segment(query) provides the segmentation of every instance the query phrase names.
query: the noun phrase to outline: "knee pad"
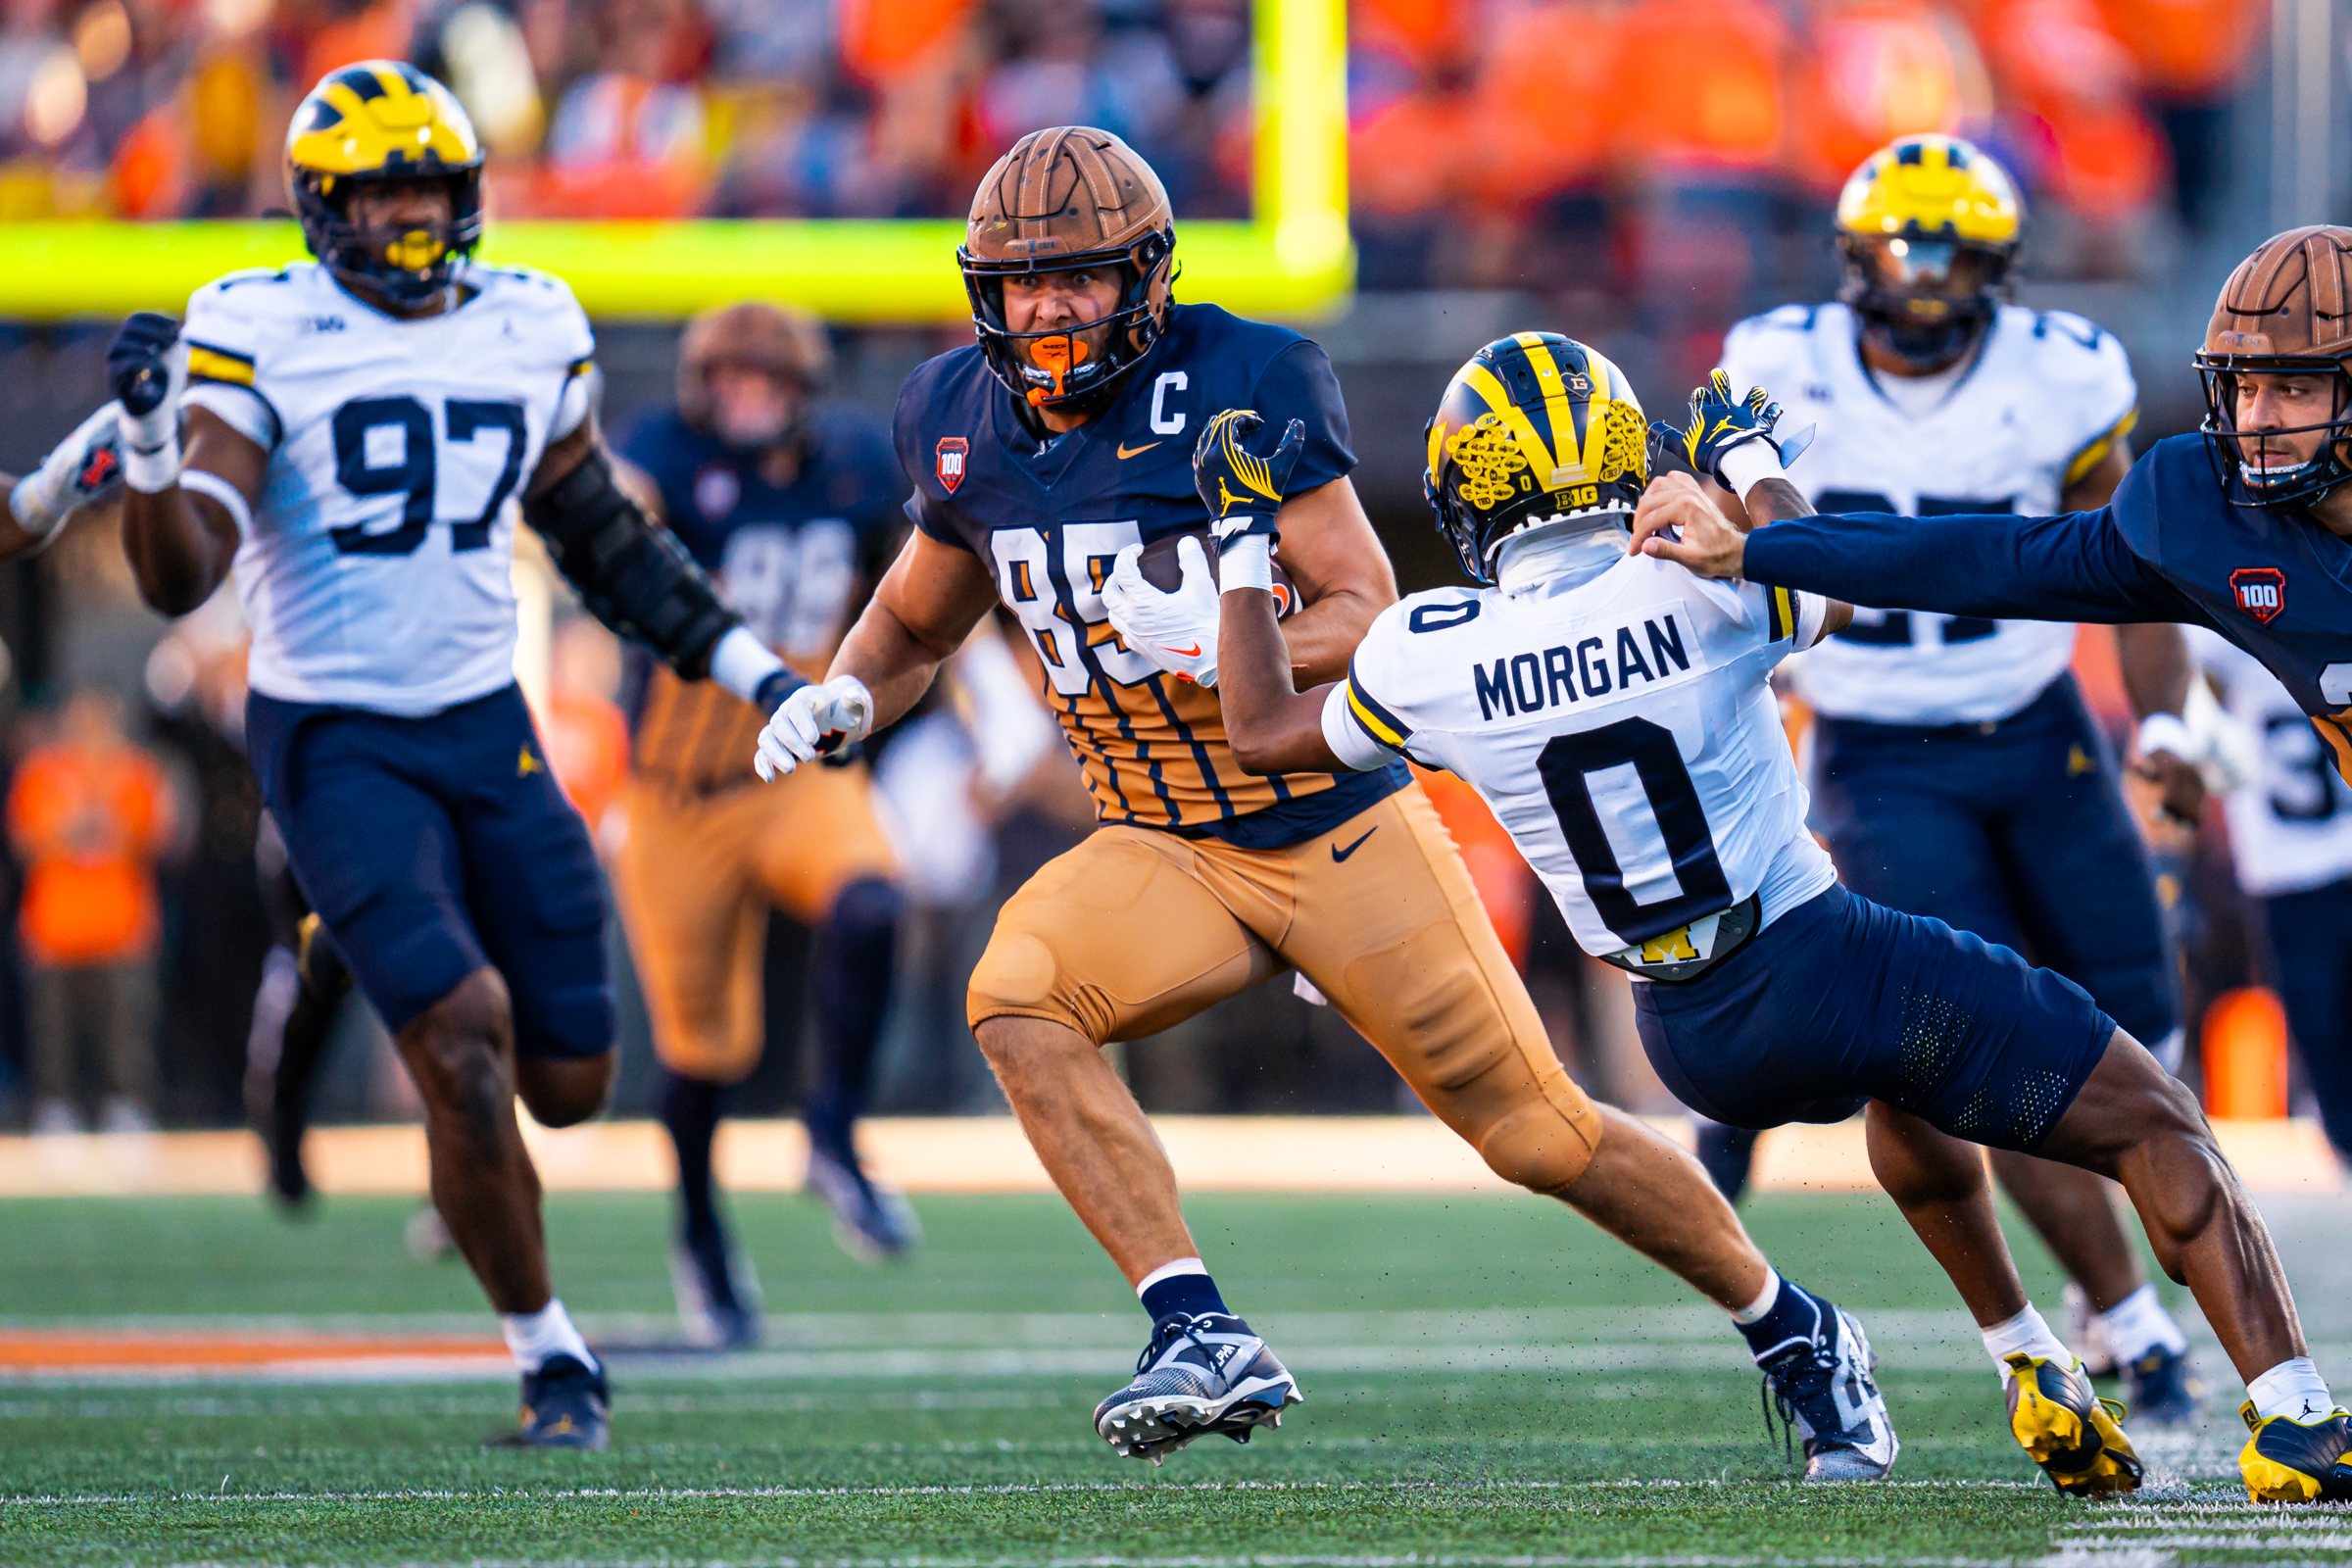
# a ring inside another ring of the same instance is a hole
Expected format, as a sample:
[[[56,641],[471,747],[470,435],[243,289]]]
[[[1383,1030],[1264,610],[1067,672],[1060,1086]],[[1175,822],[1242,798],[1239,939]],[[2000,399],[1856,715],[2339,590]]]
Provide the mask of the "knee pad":
[[[1524,1096],[1485,1128],[1469,1129],[1471,1141],[1492,1169],[1506,1180],[1540,1194],[1556,1197],[1572,1187],[1592,1163],[1603,1129],[1599,1111],[1562,1071],[1555,1086],[1532,1081]]]
[[[1054,953],[1043,939],[1029,932],[1004,930],[1001,924],[971,975],[966,994],[967,1025],[976,1032],[987,1020],[1002,1016],[1031,1017],[1060,1024],[1100,1044],[1108,1039],[1112,1013],[1105,1003],[1087,1008],[1085,992],[1073,996],[1062,982]]]

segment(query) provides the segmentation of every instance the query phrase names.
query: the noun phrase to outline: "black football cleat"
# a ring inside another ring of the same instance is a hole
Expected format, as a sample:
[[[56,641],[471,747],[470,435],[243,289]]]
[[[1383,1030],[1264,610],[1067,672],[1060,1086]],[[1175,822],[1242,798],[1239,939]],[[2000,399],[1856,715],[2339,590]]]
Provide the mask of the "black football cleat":
[[[2192,1425],[2199,1419],[2201,1387],[2193,1376],[2188,1352],[2156,1348],[2121,1367],[2127,1404],[2134,1424],[2142,1428],[2175,1428]]]
[[[2306,1410],[2301,1419],[2282,1415],[2260,1419],[2252,1400],[2246,1400],[2239,1411],[2251,1434],[2239,1457],[2241,1474],[2253,1502],[2352,1501],[2352,1416],[2339,1406],[2324,1414]]]
[[[706,1348],[734,1349],[753,1348],[760,1343],[762,1296],[751,1262],[722,1231],[699,1237],[682,1234],[673,1239],[670,1254],[670,1273],[679,1316],[691,1343]]]
[[[550,1356],[537,1372],[523,1375],[521,1386],[521,1403],[517,1430],[491,1438],[488,1446],[603,1450],[610,1446],[608,1382],[602,1368],[591,1369],[569,1353]]]
[[[1758,1363],[1765,1376],[1766,1423],[1777,1412],[1785,1432],[1792,1431],[1802,1440],[1806,1481],[1880,1480],[1888,1474],[1900,1447],[1885,1401],[1873,1379],[1876,1359],[1861,1324],[1852,1313],[1819,1300],[1817,1320],[1809,1338],[1786,1344]]]

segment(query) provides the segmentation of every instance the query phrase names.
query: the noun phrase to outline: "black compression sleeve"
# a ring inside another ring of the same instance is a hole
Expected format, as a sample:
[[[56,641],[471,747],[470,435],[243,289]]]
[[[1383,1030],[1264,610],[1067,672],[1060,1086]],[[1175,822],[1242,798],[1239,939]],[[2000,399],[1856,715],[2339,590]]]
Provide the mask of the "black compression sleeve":
[[[723,605],[713,584],[671,532],[652,522],[614,483],[608,457],[599,448],[554,485],[524,502],[524,517],[545,539],[558,567],[576,588],[589,611],[614,632],[647,645],[687,680],[706,677],[714,645],[742,619]]]

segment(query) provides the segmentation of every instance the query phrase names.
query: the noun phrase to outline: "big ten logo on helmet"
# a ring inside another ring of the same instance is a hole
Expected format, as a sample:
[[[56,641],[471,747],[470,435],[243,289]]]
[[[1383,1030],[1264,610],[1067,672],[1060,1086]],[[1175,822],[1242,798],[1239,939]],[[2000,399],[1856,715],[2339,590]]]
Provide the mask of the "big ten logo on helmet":
[[[938,440],[936,451],[936,471],[940,484],[952,495],[962,482],[966,469],[968,442],[965,438],[950,437]]]
[[[2233,571],[2230,580],[2238,608],[2266,625],[2283,612],[2285,584],[2283,571],[2276,567],[2248,567]]]

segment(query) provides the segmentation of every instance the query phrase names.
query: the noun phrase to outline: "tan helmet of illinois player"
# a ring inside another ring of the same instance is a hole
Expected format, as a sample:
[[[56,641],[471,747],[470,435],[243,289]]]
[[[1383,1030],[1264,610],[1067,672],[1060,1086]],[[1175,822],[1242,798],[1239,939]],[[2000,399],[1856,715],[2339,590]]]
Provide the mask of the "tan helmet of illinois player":
[[[2202,427],[2224,495],[2239,506],[2297,507],[2316,501],[2352,476],[2344,449],[2352,436],[2352,228],[2314,224],[2274,235],[2237,267],[2222,289],[2195,364],[2203,381],[2207,412]],[[2262,432],[2271,439],[2323,434],[2316,450],[2295,461],[2250,461],[2237,428],[2237,398],[2242,375],[2326,375],[2333,386],[2328,418]]]
[[[1090,126],[1060,126],[1029,133],[992,167],[975,193],[964,242],[957,252],[981,347],[997,376],[1031,409],[1097,407],[1149,350],[1163,325],[1172,296],[1174,226],[1166,190],[1148,163],[1117,136]],[[1120,282],[1119,302],[1107,318],[1051,330],[1015,333],[1006,325],[1004,287],[1006,276],[1074,270],[1112,268]]]

